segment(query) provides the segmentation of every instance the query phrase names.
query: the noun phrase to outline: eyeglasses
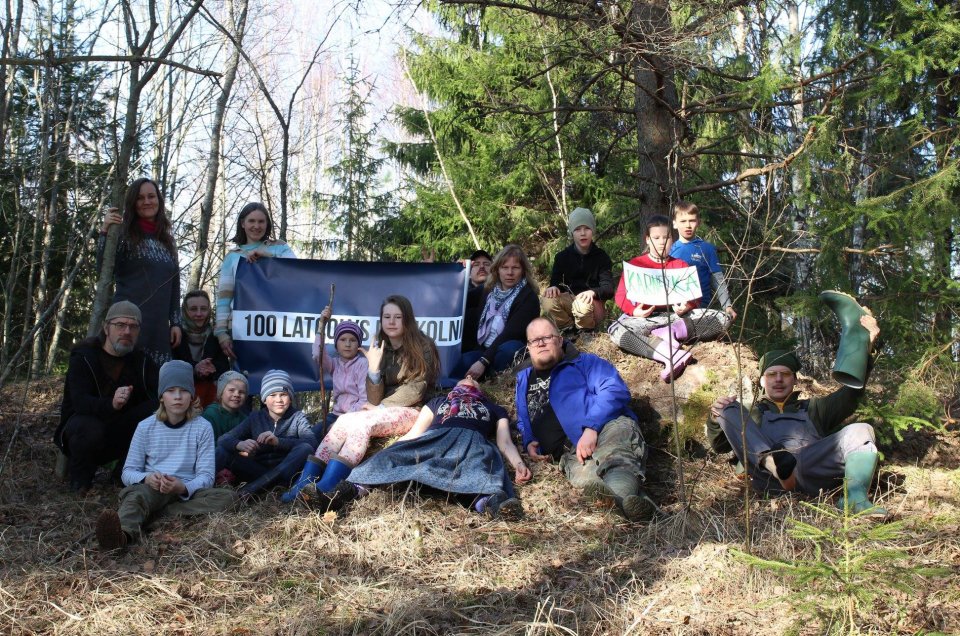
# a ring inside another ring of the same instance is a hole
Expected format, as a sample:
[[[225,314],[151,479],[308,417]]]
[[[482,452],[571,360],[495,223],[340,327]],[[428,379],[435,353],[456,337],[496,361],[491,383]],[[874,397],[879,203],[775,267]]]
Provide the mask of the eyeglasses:
[[[559,335],[550,335],[532,339],[527,341],[528,347],[543,347],[548,345],[555,339],[561,338]]]
[[[124,331],[135,332],[140,330],[140,323],[131,323],[118,321],[114,321],[107,324],[119,331]]]

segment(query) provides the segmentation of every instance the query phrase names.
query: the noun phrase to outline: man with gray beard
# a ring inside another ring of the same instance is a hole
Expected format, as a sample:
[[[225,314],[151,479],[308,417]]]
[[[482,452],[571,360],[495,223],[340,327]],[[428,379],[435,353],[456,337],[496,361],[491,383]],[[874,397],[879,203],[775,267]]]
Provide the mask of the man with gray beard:
[[[91,486],[98,466],[118,459],[117,469],[122,468],[136,425],[157,410],[158,369],[151,359],[136,347],[142,318],[139,308],[129,301],[120,301],[111,306],[104,321],[102,333],[81,342],[72,349],[65,380],[60,421],[53,440],[67,457],[71,490],[83,496]]]

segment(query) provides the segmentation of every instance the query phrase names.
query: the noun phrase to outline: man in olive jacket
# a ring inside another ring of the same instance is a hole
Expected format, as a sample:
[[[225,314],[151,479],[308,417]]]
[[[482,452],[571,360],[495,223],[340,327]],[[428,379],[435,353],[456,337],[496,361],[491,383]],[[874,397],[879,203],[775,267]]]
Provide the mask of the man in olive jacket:
[[[853,513],[886,514],[883,510],[873,505],[867,494],[877,463],[877,452],[873,427],[865,423],[841,424],[855,412],[865,389],[845,386],[822,398],[800,399],[795,387],[799,361],[792,351],[773,350],[761,357],[759,367],[764,394],[748,411],[731,396],[720,397],[713,403],[706,427],[707,439],[716,452],[734,452],[741,464],[746,466],[756,488],[765,491],[800,491],[810,495],[839,488],[846,482],[846,504]],[[859,322],[869,333],[869,345],[862,353],[868,356],[880,329],[872,315],[863,315]],[[837,505],[844,509],[844,498]]]

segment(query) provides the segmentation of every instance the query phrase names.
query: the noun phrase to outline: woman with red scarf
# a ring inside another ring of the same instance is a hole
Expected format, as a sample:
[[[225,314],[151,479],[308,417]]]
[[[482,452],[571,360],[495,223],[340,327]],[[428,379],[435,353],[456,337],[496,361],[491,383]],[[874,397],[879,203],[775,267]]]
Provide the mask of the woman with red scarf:
[[[115,263],[115,295],[112,302],[131,301],[139,307],[143,317],[136,344],[151,357],[158,367],[171,359],[171,349],[179,344],[182,336],[180,316],[180,281],[177,251],[171,230],[171,224],[165,213],[163,197],[157,184],[152,179],[142,178],[133,182],[127,190],[122,216],[116,208],[109,209],[104,220],[97,248],[98,270],[102,259],[107,231],[112,224],[122,225]]]
[[[530,480],[531,474],[511,440],[507,413],[480,390],[475,380],[469,377],[460,381],[449,394],[435,398],[423,407],[412,429],[397,441],[358,466],[329,493],[317,493],[313,483],[302,491],[304,498],[330,509],[337,509],[354,499],[367,495],[372,487],[403,483],[412,483],[424,487],[429,492],[453,495],[454,499],[494,518],[516,519],[522,516],[522,509],[508,474],[504,459],[513,467],[517,484]],[[487,439],[495,435],[496,447]]]

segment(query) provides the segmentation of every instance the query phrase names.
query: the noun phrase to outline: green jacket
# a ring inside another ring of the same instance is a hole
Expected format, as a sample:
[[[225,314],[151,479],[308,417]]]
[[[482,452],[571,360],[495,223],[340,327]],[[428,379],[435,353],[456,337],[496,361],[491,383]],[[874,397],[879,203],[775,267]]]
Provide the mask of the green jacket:
[[[795,392],[787,399],[781,412],[798,413],[806,410],[808,418],[822,437],[828,436],[840,428],[845,420],[855,412],[865,389],[855,389],[845,386],[822,398],[799,399],[799,392]],[[732,449],[718,422],[710,414],[706,424],[706,438],[713,450],[720,453],[730,452]],[[763,411],[778,410],[777,404],[763,396],[754,403],[750,411],[751,419],[759,425]]]
[[[240,411],[235,413],[231,412],[215,402],[207,406],[201,416],[211,424],[214,434],[214,438],[218,439],[223,435],[231,430],[246,418]]]

